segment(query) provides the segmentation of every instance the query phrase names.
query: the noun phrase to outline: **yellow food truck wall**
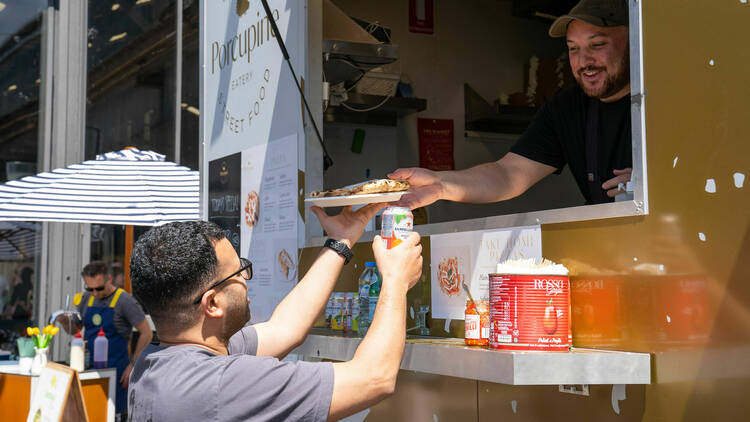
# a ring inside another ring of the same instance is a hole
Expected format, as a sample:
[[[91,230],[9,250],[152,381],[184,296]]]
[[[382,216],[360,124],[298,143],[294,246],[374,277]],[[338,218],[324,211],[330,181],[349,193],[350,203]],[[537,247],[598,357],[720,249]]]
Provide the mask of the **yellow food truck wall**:
[[[440,421],[501,420],[534,421],[545,420],[714,421],[745,420],[750,408],[750,229],[750,187],[742,179],[750,174],[750,4],[741,0],[704,1],[663,0],[642,2],[649,212],[647,216],[542,226],[544,257],[565,263],[572,268],[572,326],[575,346],[650,353],[652,357],[652,384],[626,386],[624,395],[611,385],[591,386],[590,397],[559,393],[557,386],[512,386],[401,371],[395,395],[370,409],[366,421]],[[354,291],[358,270],[348,265],[336,290]],[[410,304],[417,298],[429,300],[429,278],[410,295]],[[355,250],[359,262],[372,259],[368,244],[359,244]],[[433,335],[446,335],[442,320],[430,320]],[[301,266],[309,266],[318,248],[305,249]],[[429,263],[429,239],[425,239],[425,263]],[[464,334],[454,321],[450,335]]]

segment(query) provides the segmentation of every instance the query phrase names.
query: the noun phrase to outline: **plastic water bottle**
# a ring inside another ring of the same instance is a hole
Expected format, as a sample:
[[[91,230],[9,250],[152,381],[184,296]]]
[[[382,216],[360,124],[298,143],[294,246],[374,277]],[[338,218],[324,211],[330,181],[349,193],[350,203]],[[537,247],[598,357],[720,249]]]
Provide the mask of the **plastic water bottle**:
[[[378,297],[380,292],[382,281],[375,262],[366,262],[364,270],[359,279],[359,314],[357,331],[359,336],[364,336],[369,328],[373,318]]]
[[[80,372],[84,370],[85,346],[79,329],[71,343],[70,356],[70,367],[75,370]]]
[[[94,342],[94,368],[106,368],[108,359],[108,341],[103,330],[103,327],[101,327]]]

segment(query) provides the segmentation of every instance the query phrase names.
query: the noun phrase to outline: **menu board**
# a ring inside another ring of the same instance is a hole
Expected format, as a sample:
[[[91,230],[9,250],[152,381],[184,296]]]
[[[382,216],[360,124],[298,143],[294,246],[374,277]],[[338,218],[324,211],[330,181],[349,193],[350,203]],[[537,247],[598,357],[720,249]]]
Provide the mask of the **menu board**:
[[[479,300],[483,293],[488,294],[489,279],[488,274],[496,272],[497,264],[510,259],[542,259],[541,226],[524,226],[515,228],[455,233],[430,236],[431,250],[431,289],[432,319],[463,319],[467,296],[461,284],[465,282],[475,299]]]
[[[230,241],[238,254],[240,253],[240,182],[241,154],[238,153],[209,162],[209,169],[208,220],[216,224],[223,229],[225,237]]]
[[[297,280],[297,225],[298,219],[297,135],[292,135],[269,143],[255,146],[242,151],[241,156],[241,249],[240,253],[253,263],[253,279],[247,284],[253,323],[264,321],[270,317],[275,307],[292,288]]]

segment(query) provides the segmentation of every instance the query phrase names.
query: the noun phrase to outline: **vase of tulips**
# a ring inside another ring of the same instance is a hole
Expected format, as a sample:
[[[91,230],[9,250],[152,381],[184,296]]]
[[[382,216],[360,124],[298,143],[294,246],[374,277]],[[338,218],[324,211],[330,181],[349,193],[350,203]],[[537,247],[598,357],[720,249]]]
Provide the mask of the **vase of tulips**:
[[[31,367],[31,373],[37,375],[41,373],[42,369],[46,366],[48,359],[49,345],[54,335],[58,334],[59,328],[51,325],[48,325],[41,330],[37,327],[27,327],[27,333],[31,337],[34,344],[35,354]]]

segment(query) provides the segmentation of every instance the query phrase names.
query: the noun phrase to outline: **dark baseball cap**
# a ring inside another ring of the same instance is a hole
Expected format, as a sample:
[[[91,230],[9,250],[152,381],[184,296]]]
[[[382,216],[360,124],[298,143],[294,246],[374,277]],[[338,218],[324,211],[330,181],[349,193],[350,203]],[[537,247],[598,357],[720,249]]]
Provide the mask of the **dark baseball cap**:
[[[629,13],[627,0],[581,0],[577,5],[572,8],[568,14],[561,16],[554,21],[550,28],[549,33],[550,37],[565,37],[569,23],[573,20],[579,20],[600,27],[627,26],[629,21]]]

